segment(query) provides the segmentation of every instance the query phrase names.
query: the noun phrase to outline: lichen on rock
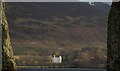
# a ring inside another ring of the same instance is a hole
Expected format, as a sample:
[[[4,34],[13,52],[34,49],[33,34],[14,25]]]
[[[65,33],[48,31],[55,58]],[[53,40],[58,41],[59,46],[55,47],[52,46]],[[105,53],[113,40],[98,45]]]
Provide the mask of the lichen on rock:
[[[5,4],[6,3],[2,2],[2,71],[16,71],[16,64],[14,60],[13,50],[11,46],[9,33],[9,29],[7,20],[5,14]]]

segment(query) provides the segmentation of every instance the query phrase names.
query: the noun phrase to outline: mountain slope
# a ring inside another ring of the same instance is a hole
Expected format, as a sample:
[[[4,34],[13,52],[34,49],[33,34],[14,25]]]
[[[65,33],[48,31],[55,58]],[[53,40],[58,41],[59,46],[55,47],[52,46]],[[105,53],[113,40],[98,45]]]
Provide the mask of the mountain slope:
[[[102,3],[96,3],[94,4],[96,5],[92,6],[88,3],[80,3],[76,2],[70,3],[44,3],[40,2],[42,3],[6,3],[6,13],[10,28],[11,42],[12,40],[13,47],[16,55],[22,55],[27,54],[31,55],[36,54],[41,56],[45,55],[46,56],[57,54],[58,55],[62,55],[64,59],[65,58],[69,57],[75,57],[74,60],[78,59],[82,59],[82,54],[86,54],[90,57],[91,56],[95,56],[101,60],[96,59],[96,61],[99,60],[97,61],[104,60],[100,62],[106,63],[104,59],[100,59],[103,58],[104,58],[106,54],[106,43],[107,33],[106,35],[107,29],[106,31],[107,18],[110,7],[109,5]],[[76,51],[78,51],[80,52],[76,55],[75,56]],[[101,56],[99,55],[96,54],[101,54]]]
[[[20,40],[22,45],[22,41],[26,42],[26,44],[37,44],[40,46],[52,48],[57,47],[65,47],[67,48],[72,47],[76,48],[89,47],[89,46],[94,47],[105,47],[106,43],[106,29],[107,15],[109,10],[109,6],[105,4],[101,3],[95,3],[95,6],[91,6],[87,3],[7,3],[7,10],[6,12],[10,26],[11,30],[11,35],[13,44],[20,44]]]

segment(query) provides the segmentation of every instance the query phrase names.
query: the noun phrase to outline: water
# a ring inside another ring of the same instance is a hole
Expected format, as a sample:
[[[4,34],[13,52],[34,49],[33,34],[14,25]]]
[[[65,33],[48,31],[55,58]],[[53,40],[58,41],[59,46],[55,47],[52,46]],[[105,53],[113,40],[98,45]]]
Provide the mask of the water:
[[[18,68],[18,70],[16,71],[107,71],[104,69],[87,69],[75,68]]]

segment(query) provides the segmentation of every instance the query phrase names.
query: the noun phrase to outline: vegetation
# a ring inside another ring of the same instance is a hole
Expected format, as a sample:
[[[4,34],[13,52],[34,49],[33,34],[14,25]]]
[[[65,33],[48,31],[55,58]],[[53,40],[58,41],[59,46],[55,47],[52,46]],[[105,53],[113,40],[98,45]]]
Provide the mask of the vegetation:
[[[100,48],[94,48],[93,50],[93,47],[88,47],[84,48],[80,50],[76,49],[77,50],[70,50],[69,48],[69,51],[64,50],[60,52],[58,52],[60,56],[61,54],[63,58],[63,61],[61,65],[68,65],[68,67],[76,67],[80,68],[78,67],[94,68],[105,68],[106,64],[105,66],[107,58],[106,53],[106,49]],[[29,50],[25,53],[20,54],[22,55],[14,55],[20,57],[17,59],[16,57],[16,61],[17,65],[22,66],[31,66],[29,65],[36,66],[50,66],[52,63],[52,56],[50,56],[55,54],[54,51],[49,52],[45,52],[44,50],[39,48],[39,50],[42,50],[37,52],[32,52],[36,50],[32,49],[32,51],[29,51]],[[49,53],[53,53],[54,54],[49,54]],[[57,65],[59,64],[55,64],[53,65]],[[21,49],[22,51],[22,48]]]

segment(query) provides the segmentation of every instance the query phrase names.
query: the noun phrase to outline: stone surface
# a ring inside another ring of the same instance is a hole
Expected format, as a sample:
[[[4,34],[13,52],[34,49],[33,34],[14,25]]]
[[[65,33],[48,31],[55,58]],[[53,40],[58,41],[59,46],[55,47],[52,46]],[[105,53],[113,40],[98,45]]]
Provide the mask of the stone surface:
[[[108,63],[107,67],[107,71],[120,71],[120,2],[114,2],[112,5],[109,16],[108,21],[108,37],[107,41],[108,45],[107,44],[108,48],[108,58],[107,63]]]
[[[1,71],[2,65],[2,31],[1,18],[1,1],[0,4],[0,71]]]
[[[15,71],[16,69],[16,64],[14,60],[12,47],[11,46],[9,32],[8,24],[5,14],[5,3],[2,3],[2,71]]]

